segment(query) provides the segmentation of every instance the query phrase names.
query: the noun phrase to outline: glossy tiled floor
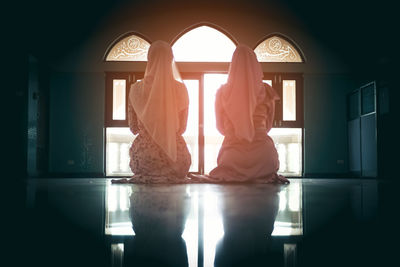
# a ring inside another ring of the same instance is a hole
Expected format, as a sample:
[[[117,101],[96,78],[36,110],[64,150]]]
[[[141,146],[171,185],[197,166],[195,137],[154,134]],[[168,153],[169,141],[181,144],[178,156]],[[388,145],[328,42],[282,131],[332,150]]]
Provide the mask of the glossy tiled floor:
[[[202,184],[180,185],[113,185],[107,179],[29,179],[26,184],[26,207],[24,211],[21,234],[21,259],[15,260],[33,266],[203,266],[391,266],[395,256],[397,226],[393,216],[399,209],[389,198],[396,191],[390,183],[373,180],[329,179],[304,179],[292,180],[289,186],[261,185],[218,185]]]

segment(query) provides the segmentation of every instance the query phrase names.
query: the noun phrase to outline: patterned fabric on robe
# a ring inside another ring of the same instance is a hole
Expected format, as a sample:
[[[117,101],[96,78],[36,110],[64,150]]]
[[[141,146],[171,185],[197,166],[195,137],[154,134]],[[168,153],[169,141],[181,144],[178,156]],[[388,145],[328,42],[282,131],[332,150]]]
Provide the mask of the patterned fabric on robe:
[[[253,120],[255,132],[254,138],[251,142],[243,140],[239,140],[235,137],[233,125],[228,118],[221,103],[221,94],[219,90],[217,93],[215,106],[216,114],[217,128],[225,137],[217,159],[218,166],[209,173],[210,177],[219,181],[227,181],[242,182],[255,180],[272,177],[276,174],[279,168],[279,163],[278,154],[273,141],[268,134],[272,126],[274,115],[276,94],[273,88],[265,84],[266,95],[263,101],[257,105],[253,116]]]
[[[134,134],[138,134],[132,144],[129,151],[130,159],[130,167],[134,175],[134,176],[130,182],[135,183],[183,183],[191,164],[191,157],[182,135],[186,128],[188,109],[185,110],[180,113],[180,128],[176,135],[177,149],[177,159],[174,163],[155,142],[145,129],[141,122],[138,120],[135,111],[129,103],[128,108],[129,115],[128,116],[130,130]]]

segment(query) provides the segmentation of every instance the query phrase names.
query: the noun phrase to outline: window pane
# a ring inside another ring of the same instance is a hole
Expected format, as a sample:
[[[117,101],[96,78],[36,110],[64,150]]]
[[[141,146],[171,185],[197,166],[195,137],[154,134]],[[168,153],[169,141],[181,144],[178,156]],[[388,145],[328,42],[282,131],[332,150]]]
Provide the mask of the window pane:
[[[130,176],[134,174],[130,171],[129,163],[130,158],[129,155],[129,149],[135,137],[131,132],[128,127],[111,127],[106,129],[106,176]]]
[[[263,80],[264,83],[266,83],[272,87],[272,80]]]
[[[303,62],[301,57],[299,53],[295,47],[283,38],[277,36],[273,36],[268,38],[258,45],[254,51],[256,54],[259,62]]]
[[[191,166],[189,170],[191,172],[198,172],[199,156],[199,147],[198,143],[199,123],[199,80],[183,80],[187,88],[189,97],[189,109],[187,126],[186,130],[183,135],[190,153],[191,155],[192,162]]]
[[[217,166],[217,160],[218,154],[224,138],[218,131],[216,127],[215,110],[215,96],[216,92],[223,83],[226,83],[227,78],[227,74],[205,74],[204,77],[204,132],[205,138],[204,165],[205,163],[204,170],[207,175],[211,170]]]
[[[206,26],[202,26],[189,31],[181,36],[175,43],[172,48],[173,48],[174,56],[176,61],[195,62],[230,62],[236,46],[228,37],[216,29]]]
[[[273,140],[277,149],[279,155],[280,167],[278,172],[285,176],[301,176],[302,172],[302,128],[272,128],[269,134]]]
[[[362,115],[367,114],[375,111],[375,95],[374,84],[371,84],[361,89],[362,107]]]
[[[296,119],[296,81],[294,80],[283,80],[283,120],[286,121],[295,121]]]
[[[126,111],[125,113],[126,107],[126,80],[122,79],[114,79],[113,82],[113,120],[125,120],[126,116]]]

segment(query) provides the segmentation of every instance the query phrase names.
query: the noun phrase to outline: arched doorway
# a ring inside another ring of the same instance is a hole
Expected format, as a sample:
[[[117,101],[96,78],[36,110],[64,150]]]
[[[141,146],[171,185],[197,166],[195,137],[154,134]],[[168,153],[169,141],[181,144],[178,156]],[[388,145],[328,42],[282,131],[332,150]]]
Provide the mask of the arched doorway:
[[[215,123],[214,106],[215,94],[220,85],[226,82],[227,72],[231,58],[237,43],[227,32],[213,25],[205,24],[199,24],[191,27],[180,33],[172,43],[172,47],[184,82],[187,86],[190,100],[188,126],[184,136],[192,157],[192,165],[189,171],[197,173],[207,173],[216,166],[218,152],[224,137],[216,130]],[[270,133],[276,144],[280,157],[281,167],[279,171],[283,174],[289,176],[301,176],[303,168],[303,87],[302,75],[297,73],[264,73],[264,81],[273,86],[281,98],[277,106],[274,127]],[[106,82],[106,147],[105,156],[106,176],[130,175],[128,149],[134,137],[129,131],[126,115],[127,98],[131,84],[143,77],[143,72],[131,73],[107,73]],[[284,64],[288,62],[304,63],[304,56],[291,40],[282,35],[273,34],[268,36],[256,45],[255,51],[260,62],[278,62]],[[140,36],[132,33],[121,38],[111,46],[106,56],[106,61],[110,61],[110,55],[114,55],[112,61],[145,61],[150,42]]]

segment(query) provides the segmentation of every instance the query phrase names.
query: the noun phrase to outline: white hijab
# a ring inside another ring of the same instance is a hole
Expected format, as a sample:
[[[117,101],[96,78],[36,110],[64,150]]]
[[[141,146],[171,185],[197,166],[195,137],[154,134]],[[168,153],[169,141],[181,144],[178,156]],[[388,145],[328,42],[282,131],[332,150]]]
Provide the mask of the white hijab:
[[[222,95],[221,102],[226,114],[233,125],[236,137],[240,140],[252,141],[254,137],[254,132],[253,116],[256,106],[265,98],[265,88],[262,80],[263,78],[263,74],[260,63],[258,62],[254,51],[247,46],[243,45],[238,45],[233,55],[229,70],[227,83],[221,86],[220,90]]]
[[[132,85],[129,97],[129,100],[136,113],[138,118],[144,126],[147,132],[166,154],[171,160],[175,162],[177,158],[176,134],[179,128],[179,112],[187,108],[189,102],[186,87],[180,81],[179,73],[174,62],[172,49],[170,45],[163,41],[156,41],[150,47],[148,53],[148,61],[143,81],[138,82]]]

